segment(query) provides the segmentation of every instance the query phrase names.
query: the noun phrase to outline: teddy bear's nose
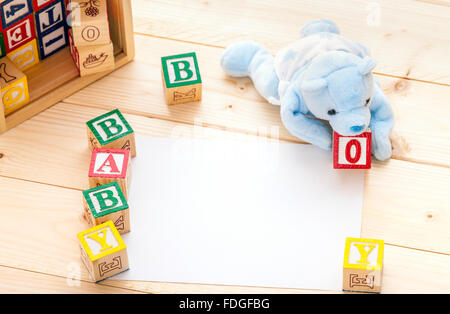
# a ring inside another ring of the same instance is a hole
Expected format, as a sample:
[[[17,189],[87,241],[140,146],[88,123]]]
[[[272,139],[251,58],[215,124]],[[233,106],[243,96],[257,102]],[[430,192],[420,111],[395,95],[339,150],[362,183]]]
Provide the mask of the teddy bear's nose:
[[[365,125],[357,125],[359,126],[354,126],[350,127],[351,131],[354,132],[358,132],[362,131],[365,127]]]

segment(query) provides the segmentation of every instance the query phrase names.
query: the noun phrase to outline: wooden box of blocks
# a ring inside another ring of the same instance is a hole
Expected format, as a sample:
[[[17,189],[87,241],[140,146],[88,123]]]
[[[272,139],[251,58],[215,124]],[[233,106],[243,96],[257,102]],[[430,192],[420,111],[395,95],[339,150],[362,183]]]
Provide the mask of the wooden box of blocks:
[[[343,290],[351,292],[366,292],[377,293],[381,292],[382,269],[384,250],[384,241],[380,240],[353,238],[347,238],[345,248],[343,270]]]
[[[132,17],[131,0],[0,0],[0,82],[2,101],[0,108],[0,134],[14,127],[116,69],[131,61],[134,57],[134,41]],[[73,50],[77,50],[78,63],[76,64],[72,55]],[[69,32],[73,33],[72,50],[69,41]]]
[[[170,105],[196,101],[202,100],[202,83],[197,58],[195,53],[186,53],[177,55],[163,57],[161,58],[162,66],[162,77],[166,100],[167,104]]]
[[[371,132],[367,131],[359,135],[349,136],[343,136],[335,132],[333,135],[333,165],[334,169],[371,169]]]
[[[87,190],[83,191],[84,216],[91,227],[99,225],[111,220],[120,234],[122,234],[130,232],[130,227],[129,206],[125,197],[118,183],[116,181]]]
[[[126,270],[129,268],[127,250],[126,246],[115,226],[111,220],[105,223],[82,232],[77,235],[80,244],[81,258],[88,270],[93,280],[97,282],[117,274]]]

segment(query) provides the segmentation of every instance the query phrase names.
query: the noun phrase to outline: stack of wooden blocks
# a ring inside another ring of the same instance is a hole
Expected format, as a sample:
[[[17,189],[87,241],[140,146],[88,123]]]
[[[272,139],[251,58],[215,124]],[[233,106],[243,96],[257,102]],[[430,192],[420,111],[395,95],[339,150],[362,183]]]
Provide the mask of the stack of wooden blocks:
[[[69,7],[71,11],[71,18],[69,22],[72,28],[69,31],[69,40],[72,57],[78,69],[80,76],[82,76],[114,69],[114,51],[110,36],[107,8],[107,0],[71,0]]]
[[[90,188],[82,193],[84,206],[83,216],[91,228],[78,234],[82,259],[94,281],[100,281],[128,269],[128,258],[126,246],[120,235],[130,232],[130,211],[128,203],[128,186],[130,181],[131,167],[131,157],[136,156],[136,148],[134,131],[119,110],[114,110],[87,122],[88,143],[92,152],[88,178]]]

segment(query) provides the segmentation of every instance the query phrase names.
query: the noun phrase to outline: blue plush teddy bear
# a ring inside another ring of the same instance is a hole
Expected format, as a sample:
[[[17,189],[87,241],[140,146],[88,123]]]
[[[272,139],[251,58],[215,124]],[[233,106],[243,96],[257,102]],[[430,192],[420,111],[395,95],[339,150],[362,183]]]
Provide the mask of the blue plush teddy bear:
[[[230,45],[222,55],[221,64],[228,75],[236,77],[250,77],[259,93],[272,104],[281,106],[280,113],[284,125],[294,136],[325,149],[332,150],[332,130],[318,119],[327,120],[333,129],[341,135],[356,135],[362,133],[369,127],[372,133],[372,152],[378,160],[385,160],[391,157],[392,151],[389,136],[394,123],[393,112],[385,96],[371,73],[377,63],[369,56],[365,47],[340,35],[337,27],[333,22],[326,20],[314,20],[305,25],[301,31],[301,39],[284,48],[273,58],[266,49],[256,43],[248,41],[238,42]]]

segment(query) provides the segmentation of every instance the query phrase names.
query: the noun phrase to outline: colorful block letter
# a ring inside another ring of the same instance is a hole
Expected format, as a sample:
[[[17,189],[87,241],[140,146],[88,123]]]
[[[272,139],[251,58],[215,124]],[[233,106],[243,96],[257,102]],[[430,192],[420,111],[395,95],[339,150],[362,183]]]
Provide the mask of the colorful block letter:
[[[371,132],[369,131],[355,136],[343,136],[335,132],[333,136],[333,157],[334,169],[371,169]]]
[[[381,291],[382,271],[384,248],[384,241],[382,240],[351,238],[347,238],[345,248],[343,271],[343,291],[360,292],[369,292],[378,293]]]
[[[196,55],[195,53],[187,53],[185,54],[170,56],[161,58],[162,64],[162,76],[167,105],[176,104],[202,100],[202,82]]]
[[[82,232],[77,235],[80,244],[81,256],[83,262],[87,268],[93,280],[97,282],[117,274],[126,270],[129,269],[127,249],[125,244],[112,221],[109,221],[105,223]]]
[[[35,28],[33,16],[31,13],[29,16],[13,25],[5,30],[4,31],[4,36],[6,52],[8,53],[14,50],[36,38]]]
[[[38,39],[39,37],[39,42],[40,58],[44,59],[52,55],[65,47],[69,44],[67,33],[67,28],[65,22],[64,22],[55,26],[49,30],[45,33],[39,34]]]
[[[87,0],[71,0],[71,24],[72,28],[74,45],[79,48],[82,46],[89,46],[106,45],[110,44],[110,39],[109,24],[107,12],[107,0],[85,1]]]
[[[65,17],[64,0],[59,0],[43,8],[35,13],[36,24],[36,28],[37,32],[40,36],[49,32],[53,28],[58,25],[65,22]]]
[[[131,157],[136,156],[136,148],[134,131],[118,109],[109,112],[87,122],[87,130],[89,142],[89,146],[91,150],[96,147],[100,148],[123,149],[131,150]]]
[[[130,229],[129,206],[123,193],[117,182],[113,182],[96,187],[95,188],[83,191],[83,199],[86,218],[91,227],[104,223],[111,219],[120,234],[128,233]]]
[[[37,47],[37,40],[33,39],[32,41],[11,52],[7,55],[14,64],[22,71],[24,71],[39,63],[39,55]]]
[[[0,58],[0,84],[2,101],[5,109],[5,116],[20,108],[29,101],[28,84],[26,75],[19,70],[8,57]]]
[[[89,172],[89,180],[90,188],[92,188],[112,182],[117,182],[125,196],[127,198],[128,183],[131,172],[130,163],[130,150],[93,148]]]
[[[26,16],[32,13],[33,11],[31,0],[7,0],[3,1],[0,7],[0,14],[2,22],[3,30],[9,27],[18,21],[23,19]]]

